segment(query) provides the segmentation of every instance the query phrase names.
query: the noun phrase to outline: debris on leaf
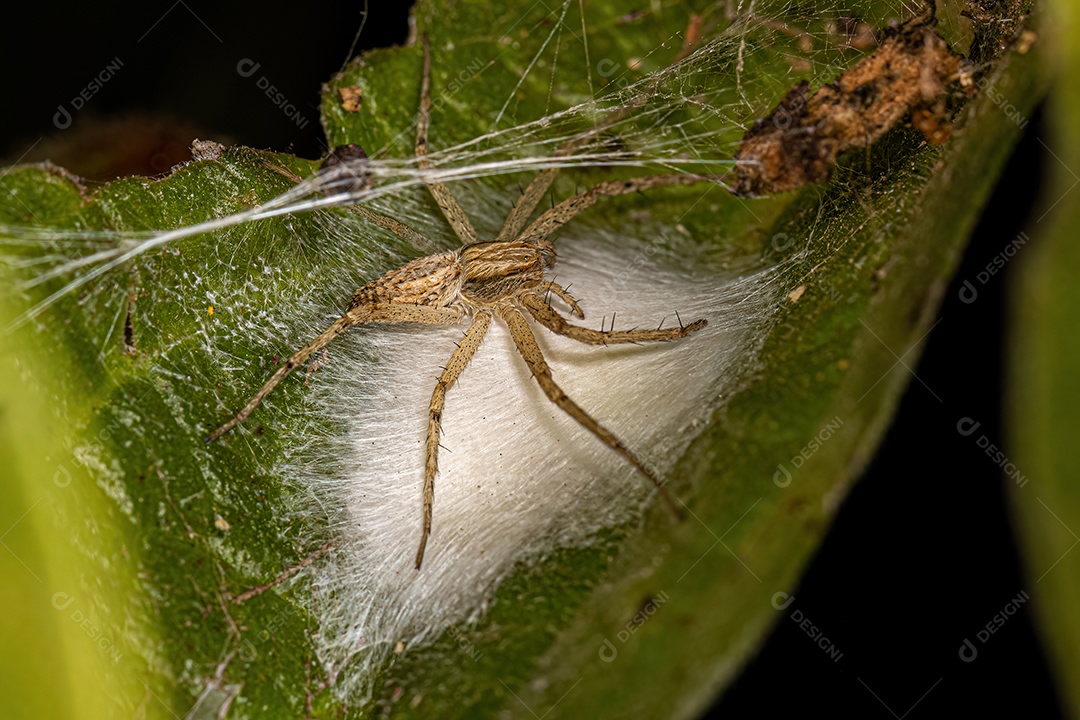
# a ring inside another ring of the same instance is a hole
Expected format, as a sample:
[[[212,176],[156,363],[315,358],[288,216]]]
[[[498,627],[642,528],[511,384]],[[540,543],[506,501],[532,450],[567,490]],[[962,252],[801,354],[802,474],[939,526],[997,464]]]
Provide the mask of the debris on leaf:
[[[363,96],[361,87],[355,85],[340,87],[337,91],[341,102],[341,106],[346,112],[355,113],[361,109]]]
[[[923,12],[884,34],[879,48],[810,96],[806,80],[793,88],[767,117],[758,120],[745,134],[737,151],[732,192],[737,195],[751,197],[793,190],[809,183],[826,183],[839,155],[849,149],[870,146],[891,129],[912,109],[922,110],[915,122],[933,144],[944,142],[950,131],[940,123],[947,84],[961,77],[963,56],[953,52],[936,30],[935,5],[927,0]]]
[[[320,165],[317,173],[324,183],[323,188],[325,194],[332,194],[336,192],[358,192],[371,186],[369,163],[368,155],[359,144],[349,144],[335,147]]]
[[[219,159],[225,148],[223,144],[213,141],[194,139],[191,145],[191,152],[192,160],[197,161],[214,161]]]

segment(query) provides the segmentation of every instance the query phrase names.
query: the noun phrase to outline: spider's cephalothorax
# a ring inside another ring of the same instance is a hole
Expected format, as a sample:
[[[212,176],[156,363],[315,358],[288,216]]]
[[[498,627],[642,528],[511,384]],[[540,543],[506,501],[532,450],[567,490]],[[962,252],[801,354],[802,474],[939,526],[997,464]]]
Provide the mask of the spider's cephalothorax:
[[[710,175],[672,174],[603,182],[556,205],[526,225],[558,173],[558,167],[540,171],[515,204],[495,240],[480,243],[470,221],[444,184],[434,179],[427,183],[434,201],[464,245],[460,249],[419,258],[385,274],[356,291],[343,315],[321,334],[291,356],[235,416],[208,436],[210,442],[242,422],[288,373],[353,325],[375,323],[414,323],[451,326],[471,315],[471,323],[448,361],[434,389],[429,407],[423,494],[423,525],[415,565],[420,568],[430,531],[444,397],[477,350],[494,316],[507,324],[516,347],[548,398],[630,463],[651,481],[676,513],[680,511],[658,476],[616,437],[566,395],[555,382],[525,315],[553,332],[583,343],[598,345],[677,340],[705,326],[705,319],[671,328],[651,330],[593,330],[572,324],[549,304],[549,294],[561,299],[577,318],[585,318],[582,309],[566,289],[544,277],[556,260],[555,250],[548,237],[601,197],[629,194],[655,187],[690,184],[720,179]],[[426,158],[430,105],[430,50],[424,36],[424,62],[417,127],[416,155],[420,169],[430,167]],[[364,218],[412,243],[424,239],[399,221],[357,206],[356,211]],[[565,143],[555,154],[565,154],[594,140],[609,123],[604,122]]]
[[[544,240],[531,244],[518,241],[500,242],[484,242],[463,247],[457,254],[462,273],[461,298],[475,306],[487,306],[517,295],[524,291],[536,290],[543,284],[545,271],[555,263],[555,251],[550,242]]]

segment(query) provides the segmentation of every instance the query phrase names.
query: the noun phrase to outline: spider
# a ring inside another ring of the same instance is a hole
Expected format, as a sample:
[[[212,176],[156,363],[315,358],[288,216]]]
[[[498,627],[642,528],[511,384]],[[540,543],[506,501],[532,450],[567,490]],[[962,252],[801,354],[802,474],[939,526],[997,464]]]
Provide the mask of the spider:
[[[549,399],[649,479],[677,515],[681,514],[657,474],[557,386],[524,313],[551,331],[583,343],[596,345],[678,340],[707,325],[705,318],[674,328],[649,330],[592,330],[570,323],[544,299],[551,293],[563,301],[577,318],[584,319],[584,311],[567,289],[544,277],[557,260],[550,235],[603,196],[616,196],[664,186],[690,184],[718,179],[711,175],[670,174],[604,182],[564,200],[525,225],[554,180],[557,167],[541,171],[517,199],[495,240],[481,241],[471,223],[445,184],[436,180],[426,181],[432,197],[463,245],[459,249],[418,258],[379,277],[355,292],[342,316],[283,363],[240,412],[206,438],[210,443],[242,422],[289,373],[351,326],[370,323],[416,323],[434,325],[455,325],[471,315],[471,322],[439,377],[430,401],[426,445],[422,530],[414,565],[420,570],[431,529],[440,432],[445,397],[482,342],[494,316],[507,324],[516,348]],[[430,110],[430,51],[427,36],[423,37],[424,58],[415,152],[419,169],[431,167],[426,157]],[[421,237],[399,221],[361,209],[360,215],[410,241]],[[566,153],[584,143],[588,135],[569,141],[555,153]]]

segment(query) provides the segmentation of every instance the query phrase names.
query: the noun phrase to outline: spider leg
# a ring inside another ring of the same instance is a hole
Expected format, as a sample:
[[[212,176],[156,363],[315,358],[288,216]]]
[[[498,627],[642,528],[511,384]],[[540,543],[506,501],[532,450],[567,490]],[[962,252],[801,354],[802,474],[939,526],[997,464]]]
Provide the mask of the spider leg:
[[[551,209],[541,214],[532,224],[527,227],[517,239],[532,244],[549,236],[584,210],[596,203],[600,197],[624,195],[646,190],[655,187],[692,184],[719,180],[721,175],[704,175],[684,173],[669,174],[641,177],[626,180],[602,182],[585,191],[564,200]]]
[[[413,247],[423,250],[434,250],[437,246],[429,239],[398,220],[372,211],[360,205],[349,206],[348,210],[358,215],[372,224],[389,231],[407,242]]]
[[[360,205],[348,206],[348,210],[380,228],[390,231],[398,237],[406,241],[416,248],[435,248],[434,244],[427,238],[403,223],[393,218],[372,211]],[[264,161],[264,164],[272,170],[296,183],[302,182],[303,178],[289,170],[271,162]]]
[[[548,168],[541,171],[530,183],[515,202],[505,221],[503,226],[495,240],[496,242],[512,240],[523,227],[553,182],[560,169],[556,168]],[[557,149],[551,158],[557,157],[558,151]]]
[[[556,383],[531,330],[523,315],[516,309],[507,305],[498,305],[494,311],[507,323],[517,348],[548,398],[603,442],[634,465],[655,487],[673,512],[681,519],[682,513],[674,499],[655,472],[630,451],[617,437],[601,425],[571,399],[565,393]]]
[[[538,173],[519,197],[508,215],[495,241],[510,241],[518,235],[550,187],[560,170],[559,166],[545,169]],[[566,157],[589,143],[604,130],[628,116],[644,103],[644,96],[638,96],[625,105],[614,110],[590,128],[571,138],[553,151],[550,158],[555,159]]]
[[[455,350],[443,371],[434,390],[430,401],[426,451],[425,480],[423,492],[423,530],[416,558],[416,570],[420,569],[431,528],[435,476],[437,472],[437,458],[441,428],[441,418],[446,394],[454,384],[480,345],[489,327],[492,315],[488,310],[480,310]]]
[[[302,364],[314,353],[323,348],[346,329],[357,322],[346,315],[337,320],[310,342],[291,356],[285,363],[281,365],[265,384],[249,401],[242,410],[226,423],[215,430],[205,439],[208,444],[245,420],[250,414],[273,389],[296,367]]]
[[[707,325],[706,319],[700,319],[687,325],[676,328],[650,330],[598,331],[571,324],[549,305],[536,293],[529,293],[521,296],[521,301],[528,312],[539,322],[553,332],[568,337],[581,343],[599,345],[625,343],[667,341],[679,339]]]
[[[557,283],[553,281],[547,281],[541,288],[541,292],[549,292],[553,293],[569,306],[574,314],[580,319],[584,319],[584,312],[573,296],[567,290]]]
[[[234,417],[211,433],[205,440],[208,444],[243,422],[261,402],[295,368],[301,365],[313,354],[327,345],[340,334],[353,325],[374,322],[416,322],[428,324],[449,325],[458,322],[461,317],[461,311],[453,308],[439,308],[415,305],[380,304],[353,307],[281,365],[264,385]]]
[[[464,245],[475,244],[478,240],[477,234],[470,221],[445,184],[435,180],[428,180],[427,184],[436,203],[449,223]],[[431,66],[429,42],[426,33],[423,37],[424,62],[421,89],[421,99],[417,122],[417,133],[415,151],[418,167],[422,170],[430,168],[430,162],[426,159],[430,119],[431,102],[430,97],[430,78]]]

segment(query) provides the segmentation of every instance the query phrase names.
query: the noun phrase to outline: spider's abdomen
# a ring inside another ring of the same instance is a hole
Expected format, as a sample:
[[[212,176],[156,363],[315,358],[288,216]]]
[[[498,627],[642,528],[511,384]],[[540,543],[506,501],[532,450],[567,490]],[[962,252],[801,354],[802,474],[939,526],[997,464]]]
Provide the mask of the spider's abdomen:
[[[462,268],[458,261],[457,253],[446,252],[417,259],[383,275],[356,291],[351,300],[349,309],[364,305],[388,303],[448,307],[455,301],[462,282]]]
[[[459,252],[459,260],[463,273],[461,292],[466,299],[482,303],[491,303],[510,297],[522,290],[537,288],[543,281],[545,269],[555,262],[554,249],[546,242],[535,245],[516,241],[478,243],[464,247]]]

